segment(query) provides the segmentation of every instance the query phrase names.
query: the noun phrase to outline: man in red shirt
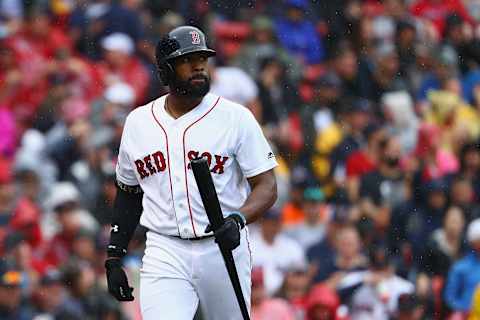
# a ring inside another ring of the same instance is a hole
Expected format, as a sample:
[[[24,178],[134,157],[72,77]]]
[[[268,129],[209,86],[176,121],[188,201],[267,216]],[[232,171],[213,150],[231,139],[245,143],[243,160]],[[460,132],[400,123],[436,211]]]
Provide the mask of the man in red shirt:
[[[347,178],[346,185],[348,194],[351,201],[358,199],[359,183],[361,177],[366,174],[374,170],[376,166],[379,154],[379,149],[382,141],[385,141],[386,136],[386,132],[384,128],[375,124],[370,124],[365,130],[365,135],[367,140],[367,144],[359,150],[354,152],[347,157],[346,166],[346,174]]]

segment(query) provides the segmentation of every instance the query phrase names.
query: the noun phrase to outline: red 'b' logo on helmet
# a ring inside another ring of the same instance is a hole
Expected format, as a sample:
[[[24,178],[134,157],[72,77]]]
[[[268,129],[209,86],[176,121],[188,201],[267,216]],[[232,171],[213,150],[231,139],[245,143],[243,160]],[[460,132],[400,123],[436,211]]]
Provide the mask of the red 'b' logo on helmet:
[[[189,32],[192,38],[192,44],[196,44],[194,45],[200,44],[201,40],[200,42],[200,34],[196,31],[194,30]]]

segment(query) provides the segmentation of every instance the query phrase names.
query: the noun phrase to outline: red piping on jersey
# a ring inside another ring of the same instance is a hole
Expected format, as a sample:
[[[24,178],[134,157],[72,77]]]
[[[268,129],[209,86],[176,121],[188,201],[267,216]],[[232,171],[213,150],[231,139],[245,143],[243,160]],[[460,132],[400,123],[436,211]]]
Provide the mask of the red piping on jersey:
[[[173,191],[171,176],[170,168],[169,153],[168,135],[167,135],[166,131],[156,117],[153,110],[154,102],[152,102],[151,108],[151,112],[153,117],[164,133],[165,135],[166,140],[167,160],[170,187],[171,195],[175,217],[177,224],[177,229],[180,237],[180,233],[178,221],[176,214],[174,202]]]
[[[185,177],[186,191],[187,201],[189,209],[191,222],[193,231],[194,232],[194,236],[197,237],[194,224],[192,213],[191,204],[190,206],[189,196],[187,176],[187,166],[186,162],[185,143],[185,137],[187,130],[189,130],[193,125],[197,123],[201,120],[214,109],[220,99],[220,97],[218,97],[218,98],[211,108],[203,115],[201,117],[191,124],[184,130],[183,135],[183,147],[184,161]]]

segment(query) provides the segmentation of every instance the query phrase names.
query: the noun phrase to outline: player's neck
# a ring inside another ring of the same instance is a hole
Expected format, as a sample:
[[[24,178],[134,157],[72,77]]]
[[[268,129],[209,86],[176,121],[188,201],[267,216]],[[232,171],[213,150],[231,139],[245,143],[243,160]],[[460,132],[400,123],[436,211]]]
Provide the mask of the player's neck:
[[[191,99],[193,98],[188,98],[172,94],[169,94],[166,98],[165,106],[166,110],[172,117],[176,119],[187,113],[193,109],[201,103],[203,97],[197,98]]]

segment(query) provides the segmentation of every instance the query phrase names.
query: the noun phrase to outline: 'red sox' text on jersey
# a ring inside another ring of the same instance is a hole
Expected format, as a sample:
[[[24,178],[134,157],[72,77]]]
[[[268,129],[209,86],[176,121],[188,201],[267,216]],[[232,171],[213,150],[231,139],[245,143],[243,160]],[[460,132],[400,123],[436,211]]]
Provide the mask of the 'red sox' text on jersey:
[[[207,158],[222,210],[226,213],[237,210],[244,202],[248,196],[249,186],[246,179],[271,169],[277,165],[274,155],[260,128],[249,109],[213,94],[207,94],[196,108],[176,119],[169,115],[165,109],[165,95],[146,105],[139,107],[130,113],[125,123],[116,170],[118,180],[127,185],[140,185],[144,193],[142,214],[140,224],[160,234],[177,236],[184,238],[204,236],[204,231],[208,222],[194,178],[189,161],[199,156]]]

